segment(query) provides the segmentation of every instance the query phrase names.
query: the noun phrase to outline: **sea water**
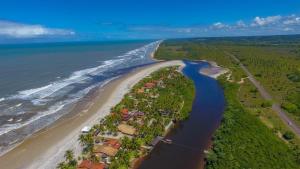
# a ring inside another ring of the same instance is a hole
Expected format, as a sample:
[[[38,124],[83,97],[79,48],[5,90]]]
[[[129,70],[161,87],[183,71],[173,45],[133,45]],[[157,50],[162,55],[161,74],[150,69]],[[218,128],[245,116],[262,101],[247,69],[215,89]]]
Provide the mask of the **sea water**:
[[[135,67],[153,62],[149,56],[156,48],[160,41],[122,41],[118,42],[94,42],[60,43],[30,44],[0,45],[0,153],[5,151],[13,144],[21,140],[35,132],[51,124],[64,115],[68,113],[67,108],[75,104],[92,90],[105,84]]]

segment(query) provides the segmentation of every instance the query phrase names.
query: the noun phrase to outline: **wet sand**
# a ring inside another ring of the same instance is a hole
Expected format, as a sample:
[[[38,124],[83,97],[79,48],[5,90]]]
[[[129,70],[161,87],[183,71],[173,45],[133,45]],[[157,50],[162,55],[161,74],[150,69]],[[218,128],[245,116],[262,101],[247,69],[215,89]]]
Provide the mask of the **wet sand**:
[[[202,74],[210,77],[216,79],[220,76],[227,73],[228,71],[229,73],[229,69],[218,66],[216,62],[210,61],[202,60],[200,61],[206,62],[210,64],[210,66],[205,68],[200,69],[199,73],[201,73]]]
[[[64,152],[69,149],[74,150],[76,156],[81,152],[81,147],[79,144],[78,139],[81,129],[85,126],[91,126],[107,115],[111,107],[118,103],[129,90],[135,84],[146,76],[162,67],[177,65],[183,65],[183,62],[179,61],[169,61],[167,62],[162,62],[140,68],[111,82],[94,92],[88,99],[88,104],[81,106],[80,104],[74,108],[75,113],[67,115],[63,118],[59,120],[49,127],[33,135],[12,150],[0,157],[0,162],[1,168],[18,169],[31,168],[35,169],[40,168],[46,169],[55,168],[57,164],[63,160]]]

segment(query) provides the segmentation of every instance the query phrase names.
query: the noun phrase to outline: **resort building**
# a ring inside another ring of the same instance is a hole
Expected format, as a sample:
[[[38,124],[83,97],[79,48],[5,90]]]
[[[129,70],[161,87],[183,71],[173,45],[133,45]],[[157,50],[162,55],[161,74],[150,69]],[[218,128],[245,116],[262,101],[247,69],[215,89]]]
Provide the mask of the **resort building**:
[[[149,83],[145,83],[144,87],[148,89],[150,89],[154,87],[155,87],[155,83],[147,82]]]
[[[104,143],[104,144],[112,147],[116,149],[119,149],[121,146],[121,142],[120,144],[119,140],[115,139],[107,139]]]
[[[134,116],[137,117],[142,117],[146,114],[143,112],[138,111],[134,113]]]
[[[138,88],[137,93],[142,94],[140,93],[144,93],[144,87],[143,87],[139,89]]]
[[[88,160],[84,160],[78,165],[77,169],[104,169],[105,167],[106,166],[102,163],[93,163],[92,161]]]
[[[118,126],[118,130],[122,133],[127,135],[132,136],[136,134],[136,129],[133,127],[129,125],[125,124],[121,124]]]
[[[125,108],[121,110],[121,116],[123,121],[128,121],[131,117],[130,113],[129,113],[128,109],[125,109]]]
[[[112,147],[108,145],[95,145],[93,149],[93,154],[94,152],[97,156],[101,157],[103,153],[104,154],[108,156],[113,157],[117,154],[118,150],[117,148]]]

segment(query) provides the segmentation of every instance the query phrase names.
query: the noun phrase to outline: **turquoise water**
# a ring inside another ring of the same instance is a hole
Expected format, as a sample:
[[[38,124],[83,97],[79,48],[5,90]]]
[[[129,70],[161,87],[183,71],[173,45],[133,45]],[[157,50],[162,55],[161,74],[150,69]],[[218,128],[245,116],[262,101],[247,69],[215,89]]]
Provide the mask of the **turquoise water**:
[[[143,41],[124,41],[122,42],[96,42],[74,43],[23,44],[24,45],[0,45],[0,146],[0,151],[3,150],[13,142],[19,140],[52,123],[68,112],[65,108],[77,102],[94,88],[101,86],[136,66],[153,63],[149,56],[156,48],[159,42]]]

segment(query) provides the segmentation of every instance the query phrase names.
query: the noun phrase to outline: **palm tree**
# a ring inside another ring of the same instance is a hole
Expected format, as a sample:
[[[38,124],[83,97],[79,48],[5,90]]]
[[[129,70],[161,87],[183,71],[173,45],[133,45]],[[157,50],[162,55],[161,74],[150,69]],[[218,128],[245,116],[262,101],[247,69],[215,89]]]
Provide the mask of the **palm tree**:
[[[78,160],[74,159],[70,161],[69,164],[71,166],[75,168],[77,165],[77,161]]]
[[[93,153],[91,155],[91,161],[95,162],[99,162],[99,158]]]
[[[74,158],[74,152],[71,150],[67,150],[64,155],[65,159],[69,162],[73,160]]]
[[[63,162],[62,162],[58,164],[57,167],[59,169],[65,169],[66,167],[65,163]]]
[[[86,139],[85,135],[81,134],[78,139],[80,143],[82,146],[86,145]]]

